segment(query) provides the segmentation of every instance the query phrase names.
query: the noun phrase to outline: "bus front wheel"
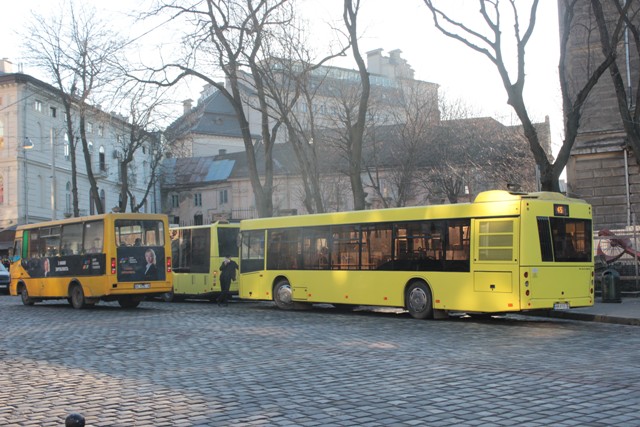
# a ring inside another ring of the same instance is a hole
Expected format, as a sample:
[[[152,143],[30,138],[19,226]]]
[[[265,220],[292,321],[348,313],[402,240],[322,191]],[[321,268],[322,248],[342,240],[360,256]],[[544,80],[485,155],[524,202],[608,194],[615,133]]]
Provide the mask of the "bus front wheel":
[[[30,297],[29,296],[26,285],[22,285],[20,292],[21,298],[23,305],[29,306],[34,305],[34,300]]]
[[[292,299],[292,291],[290,283],[286,280],[280,280],[275,286],[273,292],[273,298],[275,303],[277,307],[281,309],[288,310],[292,309],[294,306]]]
[[[85,307],[86,303],[85,299],[84,292],[81,285],[76,284],[71,287],[70,293],[70,303],[74,309],[81,309]]]
[[[411,316],[417,319],[425,319],[433,317],[433,307],[431,291],[425,283],[416,281],[410,284],[406,291],[405,304]]]

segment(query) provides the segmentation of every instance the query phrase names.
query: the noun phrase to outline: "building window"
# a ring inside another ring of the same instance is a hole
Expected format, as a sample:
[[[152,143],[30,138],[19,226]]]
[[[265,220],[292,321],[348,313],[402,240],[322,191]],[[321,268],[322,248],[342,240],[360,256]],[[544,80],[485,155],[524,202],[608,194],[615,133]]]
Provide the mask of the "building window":
[[[0,205],[4,204],[4,183],[3,178],[4,177],[0,176]]]
[[[202,206],[202,197],[201,193],[195,193],[194,196],[194,205],[197,206]]]
[[[103,125],[99,125],[98,128],[98,135],[102,137],[103,135],[104,137],[104,127]]]
[[[173,195],[171,195],[171,207],[174,208],[178,208],[179,206],[179,196],[175,194]]]
[[[64,154],[65,160],[69,160],[70,158],[70,149],[69,145],[68,134],[65,133],[64,138]]]
[[[228,190],[226,189],[222,190],[221,190],[219,194],[219,204],[222,205],[228,203]]]
[[[71,183],[67,181],[65,189],[65,215],[71,216],[72,212],[72,208],[71,207],[72,203],[71,194]]]
[[[91,122],[87,122],[86,128],[86,132],[89,133],[93,133],[93,123]]]
[[[55,118],[57,117],[57,111],[56,107],[50,107],[49,109],[50,117]]]
[[[203,215],[201,214],[198,214],[194,215],[194,225],[203,225]]]
[[[99,151],[99,165],[100,171],[106,171],[106,159],[104,146],[100,146]]]
[[[35,100],[34,105],[34,110],[38,112],[42,112],[43,104],[42,106],[42,101],[38,100]]]
[[[65,111],[63,115],[64,119],[64,122],[67,123],[69,122],[69,117],[67,113]]]
[[[93,153],[93,143],[94,142],[90,141],[88,143],[88,149],[89,153]]]
[[[0,149],[4,147],[4,124],[0,119]]]
[[[101,189],[99,193],[102,206],[103,212],[106,212],[106,198],[104,189]]]

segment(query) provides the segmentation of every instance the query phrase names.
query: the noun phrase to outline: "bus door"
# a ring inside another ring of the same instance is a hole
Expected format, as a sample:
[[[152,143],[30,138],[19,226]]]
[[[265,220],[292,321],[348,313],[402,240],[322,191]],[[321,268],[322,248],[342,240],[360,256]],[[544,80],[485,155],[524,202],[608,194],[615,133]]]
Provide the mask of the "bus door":
[[[475,310],[485,312],[499,312],[520,310],[518,282],[519,248],[519,236],[520,220],[516,216],[506,218],[496,218],[474,219],[472,224],[474,237],[473,242],[473,299],[469,301]]]

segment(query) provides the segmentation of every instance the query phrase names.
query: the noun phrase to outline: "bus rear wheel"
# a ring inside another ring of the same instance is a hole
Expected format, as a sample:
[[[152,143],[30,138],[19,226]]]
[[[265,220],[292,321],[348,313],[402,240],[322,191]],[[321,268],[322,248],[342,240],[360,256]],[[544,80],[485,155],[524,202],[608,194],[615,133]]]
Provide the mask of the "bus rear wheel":
[[[427,285],[422,282],[416,281],[411,283],[407,289],[405,297],[405,305],[411,316],[417,319],[425,319],[433,317],[433,305],[431,292]]]
[[[34,300],[30,297],[29,297],[26,285],[22,285],[20,291],[21,298],[23,305],[28,306],[34,305]]]
[[[273,293],[273,298],[276,305],[279,309],[289,310],[294,308],[294,304],[292,300],[292,291],[290,283],[286,280],[281,280],[274,286]]]
[[[74,309],[81,309],[87,306],[83,290],[81,285],[75,283],[72,287],[70,291],[70,303]]]
[[[165,302],[174,302],[175,300],[175,295],[173,291],[168,291],[170,292],[166,292],[161,295],[161,300]]]
[[[121,307],[126,309],[138,307],[141,301],[140,299],[131,297],[120,297],[119,299],[118,297],[118,302]]]

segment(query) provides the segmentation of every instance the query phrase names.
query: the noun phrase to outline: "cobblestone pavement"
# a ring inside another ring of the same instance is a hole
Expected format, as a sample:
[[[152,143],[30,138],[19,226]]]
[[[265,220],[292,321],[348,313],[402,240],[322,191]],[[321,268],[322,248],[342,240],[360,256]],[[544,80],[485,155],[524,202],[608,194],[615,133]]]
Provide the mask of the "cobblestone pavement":
[[[570,320],[517,316],[480,320],[464,317],[435,321],[416,321],[404,313],[386,310],[345,313],[325,306],[306,311],[284,312],[267,303],[236,302],[221,308],[209,303],[179,303],[145,302],[137,309],[125,310],[114,304],[101,303],[93,309],[75,310],[64,302],[48,302],[25,308],[17,297],[0,296],[0,426],[63,426],[66,415],[76,412],[85,416],[87,426],[415,426],[512,426],[640,426],[640,335],[637,327]]]

